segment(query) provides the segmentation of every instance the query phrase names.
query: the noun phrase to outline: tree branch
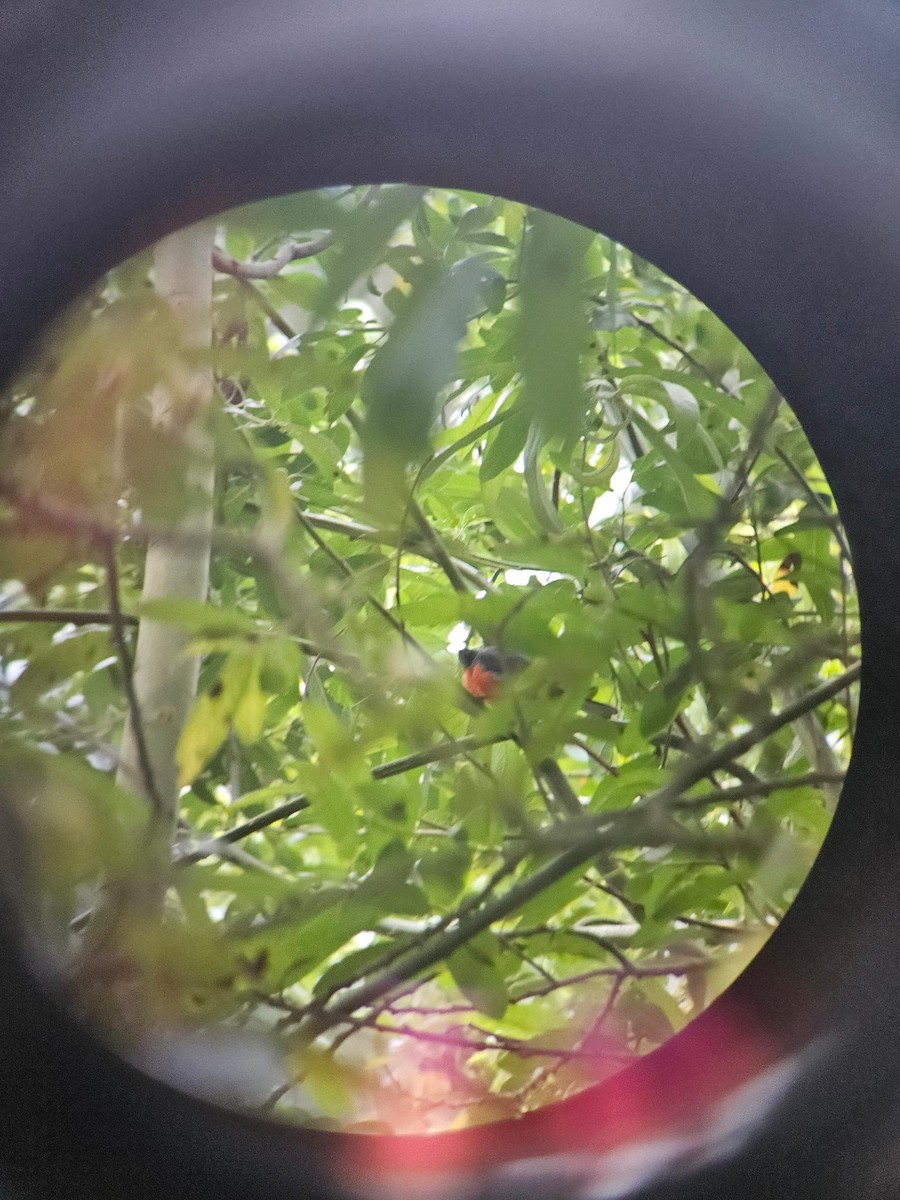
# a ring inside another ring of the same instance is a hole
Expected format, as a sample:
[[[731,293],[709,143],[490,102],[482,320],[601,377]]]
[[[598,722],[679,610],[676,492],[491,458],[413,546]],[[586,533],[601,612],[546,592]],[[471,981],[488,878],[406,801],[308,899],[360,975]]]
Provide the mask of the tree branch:
[[[394,630],[411,649],[415,650],[422,659],[431,666],[434,661],[433,657],[418,640],[409,633],[401,622],[371,593],[367,592],[364,598]],[[295,510],[299,520],[319,549],[339,567],[348,579],[355,579],[355,573],[347,561],[322,538],[308,520],[303,510],[298,507]]]
[[[314,257],[330,247],[334,241],[334,234],[326,233],[318,238],[304,242],[286,241],[272,258],[264,261],[239,261],[217,247],[212,248],[212,264],[216,271],[244,280],[270,279],[279,274],[287,265],[296,260]]]
[[[467,594],[468,588],[456,564],[432,526],[421,507],[412,496],[409,502],[409,508],[422,536],[431,550],[431,554],[426,556],[431,558],[441,567],[454,590],[460,593]]]
[[[186,865],[198,862],[217,854],[219,846],[231,845],[278,822],[309,808],[311,803],[304,795],[293,798],[212,838],[204,843],[203,847],[192,850],[179,858],[179,864]]]
[[[451,926],[425,938],[422,944],[397,959],[389,969],[376,972],[368,978],[342,988],[335,1003],[311,1013],[299,1032],[311,1041],[332,1025],[388,994],[399,985],[446,958],[480,932],[513,913],[524,904],[603,851],[635,846],[680,844],[679,826],[659,812],[643,808],[636,814],[633,808],[616,814],[599,829],[588,830],[578,843],[567,848],[526,878],[475,911],[462,916]],[[726,843],[732,849],[739,847],[749,850],[754,846],[748,838],[699,836],[683,831],[692,848],[702,843],[706,849]],[[564,829],[577,823],[573,819],[559,828]]]
[[[512,1003],[517,1003],[522,1000],[546,996],[561,988],[578,986],[598,978],[609,978],[615,981],[622,981],[631,977],[639,979],[665,978],[671,976],[683,976],[699,970],[707,969],[711,964],[696,960],[685,962],[677,962],[670,964],[659,964],[636,967],[627,971],[618,968],[608,967],[593,968],[581,973],[548,983],[537,985],[510,998]]]
[[[632,311],[629,315],[636,325],[643,329],[683,357],[694,369],[713,386],[719,388],[727,394],[733,396],[735,395],[722,385],[721,380],[716,378],[714,374],[690,352],[682,345],[664,333],[650,322],[637,316]]]
[[[113,540],[109,538],[104,547],[113,641],[116,647],[121,668],[138,763],[145,792],[156,820],[163,817],[165,806],[156,783],[134,679],[134,665],[125,634],[125,627],[120,606],[117,565]]]
[[[0,496],[16,508],[15,516],[10,520],[0,520],[0,536],[6,532],[19,533],[28,529],[49,529],[67,535],[101,551],[108,539],[122,537],[134,540],[143,545],[166,544],[185,552],[200,551],[209,543],[221,553],[250,558],[268,572],[286,619],[295,621],[302,616],[316,626],[317,638],[313,643],[299,638],[302,647],[314,647],[308,651],[335,663],[350,671],[359,671],[360,661],[334,646],[319,615],[321,607],[308,594],[300,579],[287,568],[271,538],[214,525],[211,530],[133,522],[120,529],[113,523],[100,518],[91,512],[32,493],[26,493],[0,476]]]
[[[303,510],[308,523],[319,529],[340,534],[351,540],[363,540],[379,545],[398,547],[409,553],[437,562],[436,552],[431,544],[424,545],[422,539],[410,534],[403,536],[398,532],[386,529],[379,529],[356,522]],[[457,554],[450,551],[442,543],[441,548],[451,564],[454,572],[471,583],[479,590],[490,592],[496,591],[495,586],[471,564]]]
[[[814,771],[798,776],[786,776],[768,780],[762,779],[731,787],[715,789],[693,796],[684,797],[675,802],[674,807],[680,810],[694,809],[720,805],[728,805],[739,800],[768,796],[776,791],[798,788],[841,784],[845,777],[843,772],[833,772]]]
[[[334,1023],[390,993],[397,985],[441,961],[484,929],[515,912],[522,905],[602,852],[629,846],[667,845],[698,849],[758,851],[762,845],[743,836],[723,838],[693,833],[673,821],[667,811],[683,791],[795,719],[839,693],[860,676],[858,664],[842,675],[825,683],[720,748],[698,756],[683,765],[670,782],[625,810],[606,815],[598,828],[595,819],[572,818],[543,837],[544,846],[577,833],[580,838],[532,874],[474,911],[461,916],[454,923],[424,938],[423,943],[385,969],[337,991],[337,1002],[310,1014],[302,1031],[311,1040]]]
[[[443,741],[425,750],[412,753],[403,757],[373,767],[371,773],[372,778],[378,780],[392,777],[417,768],[457,757],[505,741],[514,740],[513,734],[499,734],[486,739],[471,737]]]
[[[134,626],[138,624],[138,618],[132,615],[119,612],[117,619],[110,611],[96,610],[56,609],[16,609],[0,612],[0,623],[36,623],[69,624],[77,626],[83,626],[92,624],[105,625],[113,624],[116,618],[122,626]]]
[[[594,1051],[577,1048],[543,1047],[518,1039],[506,1037],[496,1034],[485,1034],[484,1039],[478,1040],[450,1031],[438,1031],[418,1029],[406,1024],[386,1024],[380,1019],[369,1019],[363,1018],[352,1021],[354,1028],[367,1028],[380,1033],[405,1036],[423,1042],[468,1050],[474,1053],[488,1051],[513,1053],[521,1058],[538,1057],[550,1057],[565,1061],[595,1061],[599,1059],[624,1063],[634,1061],[634,1054]]]
[[[804,492],[823,517],[826,524],[834,536],[846,561],[852,566],[852,557],[838,516],[830,510],[823,500],[820,494],[815,491],[804,473],[782,447],[777,446],[773,449],[775,454],[796,480]]]
[[[641,803],[646,804],[672,801],[711,772],[727,765],[783,727],[837,695],[859,679],[862,665],[857,663],[839,676],[827,681],[787,705],[778,712],[769,715],[758,722],[745,733],[731,740],[718,749],[694,756],[682,765],[668,784]]]

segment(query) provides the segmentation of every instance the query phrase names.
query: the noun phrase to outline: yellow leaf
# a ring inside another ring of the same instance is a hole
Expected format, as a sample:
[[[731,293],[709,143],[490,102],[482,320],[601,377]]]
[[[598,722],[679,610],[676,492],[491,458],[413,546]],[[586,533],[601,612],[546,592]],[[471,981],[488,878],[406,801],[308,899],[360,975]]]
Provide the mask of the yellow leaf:
[[[220,680],[209,691],[198,696],[180,737],[176,753],[176,760],[179,771],[179,787],[185,787],[192,783],[200,773],[205,765],[222,744],[227,736],[230,728],[230,718],[227,699]]]
[[[267,697],[260,685],[261,658],[258,648],[243,645],[229,655],[217,680],[208,690],[197,698],[181,736],[176,754],[179,771],[179,786],[184,787],[193,782],[222,744],[232,728],[245,742],[256,741],[262,735]]]
[[[260,684],[260,659],[256,657],[245,679],[245,685],[234,710],[232,721],[235,731],[244,742],[254,742],[262,735],[267,697]]]

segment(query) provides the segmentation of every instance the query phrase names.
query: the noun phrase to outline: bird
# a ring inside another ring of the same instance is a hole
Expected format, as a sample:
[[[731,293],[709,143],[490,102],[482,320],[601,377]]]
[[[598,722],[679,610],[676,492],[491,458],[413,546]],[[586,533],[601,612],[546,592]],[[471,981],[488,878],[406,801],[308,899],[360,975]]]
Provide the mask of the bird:
[[[522,655],[504,651],[494,646],[484,646],[476,650],[467,647],[459,651],[459,660],[464,669],[462,679],[463,686],[469,694],[478,699],[490,699],[496,695],[504,677],[518,673],[529,665],[529,659]]]
[[[463,667],[462,684],[466,691],[476,699],[487,700],[497,697],[505,679],[522,671],[530,664],[530,659],[521,654],[507,651],[493,645],[485,645],[476,650],[468,647],[458,651],[459,662]],[[616,713],[616,708],[587,698],[582,706],[588,715],[608,719]],[[550,694],[561,694],[561,689],[553,689]]]
[[[458,652],[459,661],[463,668],[462,683],[466,691],[479,702],[483,703],[497,697],[501,690],[505,679],[522,671],[531,664],[525,655],[503,650],[496,646],[486,645],[478,649],[467,647]],[[549,757],[540,760],[535,766],[536,773],[543,779],[558,809],[572,816],[580,815],[582,811],[581,803],[557,762]],[[590,715],[608,718],[617,711],[612,707],[589,699],[584,701],[582,708]],[[555,684],[550,695],[561,695],[563,690]],[[521,735],[515,733],[512,739],[522,745]]]

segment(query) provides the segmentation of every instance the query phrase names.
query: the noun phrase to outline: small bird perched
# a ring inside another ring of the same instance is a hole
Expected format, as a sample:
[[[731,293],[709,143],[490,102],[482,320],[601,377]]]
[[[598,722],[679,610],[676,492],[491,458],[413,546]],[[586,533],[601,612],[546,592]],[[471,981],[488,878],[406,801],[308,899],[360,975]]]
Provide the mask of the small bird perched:
[[[459,660],[464,669],[462,679],[463,685],[470,695],[480,699],[490,698],[496,694],[503,677],[519,672],[529,665],[529,661],[525,656],[507,652],[493,646],[484,646],[476,651],[468,647],[459,652]]]
[[[528,658],[520,654],[506,651],[494,646],[484,646],[477,650],[466,648],[459,651],[458,657],[463,668],[462,683],[468,693],[478,699],[490,699],[497,695],[504,679],[525,669],[531,663]],[[616,713],[615,707],[586,698],[583,705],[586,714],[607,719]],[[562,694],[562,687],[555,692],[550,694]]]
[[[463,668],[462,683],[467,692],[478,700],[488,700],[498,695],[504,680],[529,666],[530,660],[523,655],[502,650],[494,646],[484,646],[476,650],[467,647],[459,652],[458,657]],[[542,778],[558,809],[571,815],[581,815],[582,806],[560,766],[553,758],[548,757],[535,764],[536,773]],[[589,699],[583,702],[583,710],[591,715],[608,718],[615,713],[615,708]],[[522,744],[520,737],[514,734],[512,739]],[[551,689],[551,694],[562,695],[562,687],[554,693]]]

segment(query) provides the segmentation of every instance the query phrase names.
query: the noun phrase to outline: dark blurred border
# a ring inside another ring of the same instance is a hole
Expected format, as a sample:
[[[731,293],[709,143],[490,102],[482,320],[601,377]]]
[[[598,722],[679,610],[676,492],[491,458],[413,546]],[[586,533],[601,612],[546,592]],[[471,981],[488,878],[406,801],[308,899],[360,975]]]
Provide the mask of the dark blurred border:
[[[454,1194],[453,1178],[492,1195],[617,1195],[597,1183],[595,1154],[616,1148],[614,1115],[625,1094],[652,1108],[647,1138],[666,1137],[674,1125],[705,1129],[733,1086],[785,1055],[784,1086],[756,1105],[754,1122],[721,1127],[718,1144],[659,1161],[666,1181],[633,1171],[633,1195],[661,1197],[892,1197],[900,1192],[900,1161],[894,1135],[900,1067],[895,998],[900,991],[900,358],[898,351],[900,99],[900,8],[884,0],[798,5],[738,0],[443,0],[244,0],[101,0],[49,3],[6,1],[0,15],[0,372],[8,378],[42,325],[102,271],[174,227],[248,200],[322,184],[403,180],[496,192],[562,213],[628,244],[686,285],[742,337],[796,410],[831,481],[850,540],[862,611],[864,666],[857,748],[835,822],[809,880],[775,937],[726,995],[674,1040],[607,1085],[511,1124],[425,1139],[366,1140],[305,1132],[251,1121],[202,1105],[147,1080],[93,1042],[53,1000],[24,956],[13,904],[0,928],[0,1181],[14,1194],[128,1199],[325,1197],[364,1173],[418,1159],[448,1171],[439,1194]],[[557,1151],[553,1163],[491,1173],[495,1163]],[[765,1056],[737,1053],[749,1039]]]

